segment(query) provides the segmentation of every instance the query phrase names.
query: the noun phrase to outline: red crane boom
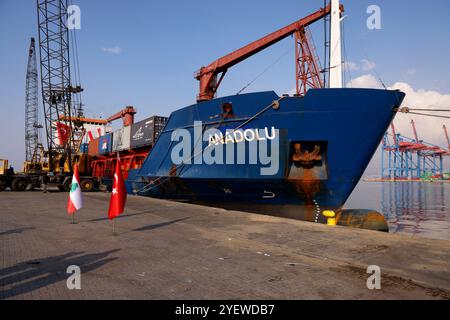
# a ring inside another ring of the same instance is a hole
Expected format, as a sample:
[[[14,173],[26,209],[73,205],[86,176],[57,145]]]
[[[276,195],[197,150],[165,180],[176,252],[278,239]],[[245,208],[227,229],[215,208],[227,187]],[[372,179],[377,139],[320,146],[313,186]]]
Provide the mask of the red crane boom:
[[[411,123],[413,130],[414,136],[417,144],[419,142],[417,133],[414,120],[412,119],[411,118]]]
[[[331,4],[297,21],[274,32],[239,49],[218,59],[207,66],[202,66],[195,76],[196,79],[199,80],[199,93],[197,99],[198,102],[212,100],[224,76],[229,68],[259,52],[287,37],[297,32],[301,32],[306,27],[322,18],[330,13],[331,9]],[[341,12],[344,10],[342,4],[340,7]],[[221,73],[219,80],[217,80],[217,75]]]
[[[128,126],[134,123],[134,114],[136,114],[136,110],[131,106],[127,106],[122,110],[113,115],[108,118],[107,117],[107,122],[111,122],[118,119],[122,118],[123,120],[123,124],[124,126]]]
[[[393,121],[391,123],[391,127],[393,135],[394,144],[397,145],[397,138],[395,128]]]
[[[443,128],[445,136],[447,141],[448,146],[448,150],[450,153],[450,141],[447,129],[445,125],[443,125]]]

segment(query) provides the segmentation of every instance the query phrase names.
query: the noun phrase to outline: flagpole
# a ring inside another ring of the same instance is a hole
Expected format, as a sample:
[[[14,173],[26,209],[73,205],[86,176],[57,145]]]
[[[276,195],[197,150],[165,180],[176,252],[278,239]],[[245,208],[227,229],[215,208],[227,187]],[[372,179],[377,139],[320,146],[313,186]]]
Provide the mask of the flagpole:
[[[117,234],[115,230],[115,218],[117,217],[114,217],[113,222],[113,235],[116,236],[117,236]],[[120,155],[118,151],[117,153],[117,162],[119,165],[120,161]]]
[[[109,209],[108,212],[108,216],[112,221],[112,231],[114,236],[118,235],[115,229],[115,218],[123,212],[124,208],[124,204],[126,197],[126,191],[123,179],[122,174],[120,163],[120,155],[117,151],[117,156],[116,165],[113,183]]]
[[[72,224],[75,224],[75,213],[72,213]]]

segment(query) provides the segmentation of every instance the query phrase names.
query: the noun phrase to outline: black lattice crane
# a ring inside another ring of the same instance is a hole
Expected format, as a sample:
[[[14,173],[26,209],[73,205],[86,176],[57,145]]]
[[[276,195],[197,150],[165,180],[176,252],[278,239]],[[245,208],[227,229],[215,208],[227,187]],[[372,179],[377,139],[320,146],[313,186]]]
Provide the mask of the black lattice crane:
[[[43,127],[39,123],[38,100],[38,80],[36,56],[35,39],[31,38],[28,54],[28,61],[26,77],[25,121],[25,155],[26,153],[25,161],[31,163],[36,163],[40,162],[40,153],[42,146],[39,141],[39,129]]]
[[[66,0],[37,0],[38,25],[42,98],[44,107],[44,113],[49,163],[49,172],[54,172],[55,168],[54,159],[58,158],[59,166],[67,164],[70,169],[72,168],[72,154],[74,151],[74,132],[77,128],[73,126],[72,120],[76,115],[76,108],[72,108],[72,94],[82,92],[81,86],[72,87],[71,82],[70,64],[69,43],[69,31],[66,25],[67,9],[68,4]]]

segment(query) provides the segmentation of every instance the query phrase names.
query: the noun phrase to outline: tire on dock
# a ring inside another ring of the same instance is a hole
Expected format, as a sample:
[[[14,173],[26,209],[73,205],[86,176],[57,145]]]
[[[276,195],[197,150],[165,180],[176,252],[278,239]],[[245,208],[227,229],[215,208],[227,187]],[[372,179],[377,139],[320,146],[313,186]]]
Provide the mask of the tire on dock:
[[[25,191],[28,185],[28,180],[24,177],[17,177],[15,178],[14,178],[11,184],[11,189],[14,191]]]

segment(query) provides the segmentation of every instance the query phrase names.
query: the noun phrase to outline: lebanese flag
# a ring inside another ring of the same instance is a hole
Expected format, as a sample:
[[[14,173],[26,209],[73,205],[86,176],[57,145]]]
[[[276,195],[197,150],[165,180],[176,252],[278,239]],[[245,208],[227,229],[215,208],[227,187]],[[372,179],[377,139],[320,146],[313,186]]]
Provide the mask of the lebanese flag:
[[[78,210],[82,208],[83,203],[82,198],[82,194],[80,184],[80,179],[78,170],[78,166],[76,163],[74,166],[74,172],[71,185],[69,198],[68,201],[67,211],[69,215],[74,213]]]
[[[113,219],[123,213],[127,195],[125,185],[122,174],[121,165],[119,155],[117,159],[114,177],[113,183],[113,187],[111,195],[109,208],[108,215],[109,219]]]

